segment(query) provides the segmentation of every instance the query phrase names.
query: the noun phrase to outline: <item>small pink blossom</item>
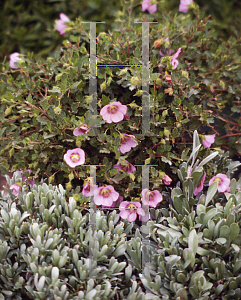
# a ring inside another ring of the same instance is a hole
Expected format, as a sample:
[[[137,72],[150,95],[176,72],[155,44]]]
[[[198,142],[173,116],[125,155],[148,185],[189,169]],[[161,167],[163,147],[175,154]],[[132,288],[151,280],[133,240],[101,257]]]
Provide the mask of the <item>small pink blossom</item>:
[[[152,0],[143,0],[142,7],[142,11],[148,10],[151,14],[157,11],[157,4],[153,4],[152,6],[151,1]]]
[[[121,135],[120,139],[120,143],[121,147],[117,150],[120,150],[123,154],[129,151],[131,150],[129,149],[136,147],[137,145],[137,141],[135,140],[135,136],[133,135],[124,134],[122,135]]]
[[[179,6],[179,11],[185,13],[188,11],[189,7],[190,4],[193,3],[193,0],[181,0]]]
[[[82,126],[75,128],[74,132],[73,130],[73,135],[75,136],[82,135],[87,133],[89,129],[87,124],[83,124]]]
[[[13,194],[16,196],[18,196],[19,192],[21,188],[18,184],[15,184],[11,185],[9,189],[13,189]]]
[[[174,51],[171,49],[167,50],[160,50],[159,53],[161,56],[170,56]]]
[[[157,190],[151,191],[146,188],[142,190],[142,196],[141,200],[143,204],[144,205],[148,205],[155,208],[163,199],[162,194]]]
[[[125,115],[126,115],[127,110],[127,106],[125,105],[123,105],[119,102],[115,101],[111,103],[107,105],[106,105],[100,110],[100,114],[104,120],[108,123],[110,123],[115,122],[115,123],[119,122],[123,120]]]
[[[23,171],[24,170],[20,170],[21,175],[22,174],[24,175],[22,177],[23,181],[26,181],[26,179],[29,184],[33,186],[35,182],[33,182],[35,181],[31,179],[29,180],[28,181],[26,177],[24,174],[28,173],[29,173],[29,176],[32,172],[32,170],[28,169],[27,169],[25,173],[23,174]]]
[[[209,187],[214,181],[218,182],[218,192],[224,192],[229,188],[230,184],[230,180],[227,176],[227,175],[219,173],[219,174],[215,175],[217,176],[212,177],[210,181],[209,182]]]
[[[56,21],[56,30],[60,32],[61,35],[65,34],[65,30],[67,26],[67,25],[64,23],[69,22],[69,18],[63,13],[60,14],[60,19]]]
[[[171,63],[173,67],[173,70],[177,68],[175,67],[177,67],[179,63],[177,59],[181,51],[181,46],[173,56],[172,55]]]
[[[127,161],[124,161],[123,164],[115,164],[114,167],[115,167],[126,172],[127,174],[128,172],[128,174],[133,172],[137,170],[136,169],[135,166],[134,166]]]
[[[19,58],[19,53],[17,52],[13,53],[10,55],[10,62],[9,66],[13,69],[17,69],[19,68],[15,66],[15,63],[19,60],[21,60],[21,58]]]
[[[85,153],[82,149],[78,148],[74,148],[76,149],[68,150],[66,154],[64,154],[64,159],[65,161],[70,167],[75,168],[77,166],[84,164],[85,160]]]
[[[93,177],[89,177],[85,180],[86,182],[83,187],[82,192],[83,195],[87,197],[95,195],[94,194],[94,190],[98,188],[98,185],[94,185]]]
[[[172,180],[169,176],[165,174],[163,178],[164,182],[164,184],[169,185],[171,184]]]
[[[145,213],[141,207],[141,203],[137,202],[132,202],[124,201],[120,203],[119,209],[120,211],[119,216],[123,219],[127,219],[128,222],[132,222],[136,220],[137,214],[140,215],[144,216],[145,214]]]
[[[212,88],[210,88],[210,90],[213,94],[214,93],[214,89]]]
[[[203,190],[203,184],[205,180],[206,176],[206,172],[204,172],[204,176],[203,176],[199,185],[195,188],[194,192],[194,196],[195,196],[200,192]]]
[[[105,210],[111,208],[115,208],[118,202],[119,201],[123,201],[123,196],[119,196],[117,200],[113,202],[114,203],[110,206],[106,206],[102,205],[102,209]]]
[[[94,190],[94,201],[96,205],[112,206],[113,202],[114,202],[118,199],[119,195],[119,193],[115,191],[114,187],[110,185],[106,186],[101,186]]]
[[[202,140],[202,143],[204,147],[210,147],[212,143],[213,144],[215,140],[215,134],[211,135],[206,135],[204,140]]]

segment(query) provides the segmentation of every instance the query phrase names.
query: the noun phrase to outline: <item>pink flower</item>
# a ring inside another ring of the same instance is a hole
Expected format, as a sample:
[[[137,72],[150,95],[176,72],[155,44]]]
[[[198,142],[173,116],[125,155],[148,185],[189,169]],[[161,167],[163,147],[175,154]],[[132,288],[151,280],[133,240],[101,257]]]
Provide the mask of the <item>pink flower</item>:
[[[227,176],[227,175],[219,173],[220,174],[218,174],[212,178],[211,179],[209,182],[209,186],[215,181],[219,182],[218,183],[218,190],[221,194],[221,192],[225,192],[228,188],[230,185],[230,180]]]
[[[16,69],[17,69],[19,68],[15,66],[15,63],[19,60],[21,60],[21,58],[19,58],[19,53],[17,52],[13,53],[10,55],[10,64],[9,64],[11,68]]]
[[[179,11],[185,13],[187,12],[189,8],[188,6],[192,3],[193,3],[193,0],[181,0],[179,6]]]
[[[124,161],[123,164],[116,164],[113,166],[124,171],[129,174],[130,173],[134,172],[135,170],[136,172],[136,168],[131,164],[127,161]]]
[[[27,169],[25,173],[23,174],[23,173],[23,170],[20,170],[21,175],[22,173],[23,175],[22,177],[23,181],[27,180],[27,181],[29,184],[33,186],[35,182],[33,181],[35,180],[28,180],[27,179],[25,175],[24,174],[25,174],[28,173],[29,173],[29,176],[31,172],[32,174],[32,170],[28,169]]]
[[[82,135],[87,133],[89,129],[87,124],[83,124],[82,126],[75,128],[74,132],[73,130],[73,135],[75,136]]]
[[[204,147],[210,147],[213,142],[214,144],[215,138],[215,134],[211,135],[206,135],[204,140],[202,140],[202,143]]]
[[[132,222],[136,220],[137,214],[140,215],[144,216],[145,214],[145,213],[141,207],[141,204],[138,202],[132,202],[124,201],[120,203],[119,209],[120,211],[119,216],[124,219],[127,219],[128,222]]]
[[[164,51],[160,50],[159,52],[161,56],[170,56],[174,51],[171,49],[167,50],[162,50]]]
[[[142,208],[145,214],[144,216],[139,216],[139,220],[145,222],[149,221],[149,206],[142,206]],[[155,219],[153,215],[151,213],[150,215],[151,219]]]
[[[94,190],[94,201],[96,205],[99,205],[110,206],[118,199],[119,195],[119,193],[115,191],[115,189],[110,185],[109,185],[105,187],[104,186],[98,187],[98,188]]]
[[[203,190],[203,184],[205,180],[206,176],[206,172],[204,172],[204,176],[203,176],[199,185],[195,188],[194,192],[194,196],[195,196],[200,192]]]
[[[122,135],[121,135],[120,139],[120,143],[121,147],[117,150],[120,150],[123,154],[129,151],[131,150],[129,149],[136,147],[137,145],[137,141],[135,140],[135,136],[133,135],[124,134]]]
[[[100,110],[100,114],[104,120],[108,123],[110,123],[115,122],[115,123],[119,122],[123,120],[125,115],[126,115],[127,110],[127,106],[121,104],[120,102],[115,101],[111,103],[107,105],[106,105]]]
[[[162,195],[161,194],[158,190],[151,191],[146,188],[142,190],[142,196],[141,200],[143,204],[144,205],[148,205],[155,208],[163,199]]]
[[[173,56],[172,55],[171,63],[173,67],[173,70],[177,67],[179,63],[177,59],[181,51],[181,46]]]
[[[61,35],[65,34],[65,30],[67,26],[67,25],[64,23],[69,22],[69,18],[63,13],[60,14],[60,18],[57,22],[56,20],[56,30],[60,32]]]
[[[110,206],[106,206],[102,205],[102,209],[105,210],[111,208],[115,208],[117,204],[118,201],[123,201],[123,197],[121,196],[119,196],[117,200],[113,202],[114,203]]]
[[[77,166],[84,164],[85,160],[85,153],[82,149],[78,148],[74,148],[76,149],[68,150],[66,154],[64,154],[64,159],[65,161],[70,167],[75,168]]]
[[[13,194],[16,196],[18,196],[19,192],[21,188],[18,184],[15,184],[11,185],[9,189],[13,189]]]
[[[223,192],[230,193],[230,187],[229,187]]]
[[[214,93],[214,89],[212,88],[210,88],[210,90],[213,94]]]
[[[171,184],[172,180],[169,176],[165,174],[163,178],[164,182],[164,184],[169,185]]]
[[[89,196],[93,196],[94,194],[94,190],[98,188],[98,185],[94,185],[93,182],[93,177],[89,177],[85,180],[86,182],[83,187],[82,192],[83,195],[87,197]]]
[[[151,12],[151,14],[155,12],[156,12],[157,8],[157,4],[155,4],[151,5],[151,0],[143,0],[142,7],[142,11],[148,10],[150,14]]]

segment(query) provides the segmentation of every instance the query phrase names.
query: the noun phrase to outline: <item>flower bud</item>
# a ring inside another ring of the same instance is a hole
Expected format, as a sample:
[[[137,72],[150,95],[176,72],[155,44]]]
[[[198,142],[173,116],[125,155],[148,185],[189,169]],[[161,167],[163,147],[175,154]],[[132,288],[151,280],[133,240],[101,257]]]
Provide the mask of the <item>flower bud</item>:
[[[119,72],[119,76],[125,75],[127,73],[127,69],[125,69],[127,68],[123,69]]]
[[[69,183],[66,183],[66,187],[67,191],[70,191],[72,189],[72,185],[71,182],[67,182]]]
[[[187,71],[181,70],[181,75],[187,79],[189,78],[189,73]]]
[[[54,109],[54,113],[59,115],[60,113],[61,115],[61,106],[56,107]]]
[[[165,128],[164,131],[164,135],[167,137],[171,136],[170,135],[170,131],[169,130]]]
[[[156,80],[156,84],[159,86],[163,85],[162,84],[162,79],[161,78],[157,78]]]
[[[162,113],[163,118],[164,117],[168,115],[168,110],[164,110]]]
[[[161,46],[162,42],[162,40],[161,39],[157,39],[154,43],[154,48],[157,48]]]
[[[137,76],[133,76],[131,79],[131,84],[135,86],[138,85],[140,81],[138,77]]]
[[[74,178],[75,177],[73,172],[72,171],[69,175],[69,181],[72,181]]]

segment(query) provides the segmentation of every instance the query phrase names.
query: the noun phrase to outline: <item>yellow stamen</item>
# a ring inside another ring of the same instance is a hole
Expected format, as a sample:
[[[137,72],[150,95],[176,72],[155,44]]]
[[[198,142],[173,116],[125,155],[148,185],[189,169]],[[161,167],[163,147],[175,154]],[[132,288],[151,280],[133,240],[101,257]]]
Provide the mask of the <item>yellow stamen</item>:
[[[117,108],[114,104],[112,107],[111,105],[108,109],[108,112],[112,113],[112,114],[116,112],[117,110]]]
[[[131,211],[135,211],[136,210],[136,206],[134,204],[130,203],[128,206],[128,209]]]
[[[109,189],[104,188],[104,190],[103,188],[101,192],[102,196],[107,197],[109,196],[109,191],[110,193]]]
[[[79,161],[80,157],[77,153],[75,153],[71,155],[71,159],[74,163],[75,162]]]
[[[220,178],[215,178],[214,182],[215,181],[218,182],[218,186],[222,181],[222,179]]]

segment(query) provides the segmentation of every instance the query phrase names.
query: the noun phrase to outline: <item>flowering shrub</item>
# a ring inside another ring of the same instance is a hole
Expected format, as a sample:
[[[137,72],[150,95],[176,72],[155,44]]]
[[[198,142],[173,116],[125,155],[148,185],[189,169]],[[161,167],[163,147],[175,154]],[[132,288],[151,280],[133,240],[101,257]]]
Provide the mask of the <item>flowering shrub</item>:
[[[192,152],[187,160],[183,162],[178,170],[179,182],[167,192],[142,190],[142,204],[138,201],[124,201],[111,185],[98,187],[94,186],[92,178],[88,178],[83,191],[93,188],[87,196],[92,196],[98,205],[121,201],[118,211],[109,209],[93,213],[96,223],[96,236],[93,232],[89,213],[92,209],[80,208],[74,196],[68,196],[62,185],[56,186],[44,184],[27,187],[27,181],[23,182],[22,188],[16,197],[10,193],[6,198],[0,195],[1,211],[0,228],[2,255],[0,266],[2,270],[12,270],[2,274],[0,281],[0,296],[10,295],[16,299],[30,299],[59,297],[63,299],[110,299],[157,300],[165,295],[165,299],[180,298],[194,300],[200,298],[215,299],[219,296],[226,300],[232,297],[238,299],[240,294],[240,260],[238,254],[241,246],[240,233],[240,200],[241,182],[228,179],[238,165],[217,152],[213,152],[200,161],[199,152],[200,144],[198,134],[194,131]],[[204,189],[195,197],[194,191],[208,170],[211,161],[215,163],[216,169],[220,169],[219,162],[223,163],[220,174],[213,177],[212,183],[203,182]],[[149,246],[143,243],[138,224],[137,215],[143,220],[146,214],[143,204],[150,206],[151,219],[148,226],[142,226],[142,233],[150,233]],[[22,175],[19,171],[14,173],[13,178],[6,177],[9,186],[15,185]],[[228,184],[230,191],[224,193],[218,189],[220,181],[215,179],[223,180],[226,189]],[[141,253],[149,253],[150,263],[142,264]],[[92,251],[97,260],[90,260],[89,256]],[[168,207],[159,206],[170,199]],[[36,259],[40,252],[42,259]],[[81,195],[79,201],[86,197]],[[226,169],[228,175],[224,174]]]
[[[233,97],[239,98],[239,78],[233,74],[234,69],[237,75],[240,68],[238,50],[232,39],[223,46],[228,54],[224,57],[208,19],[202,20],[196,6],[192,8],[198,17],[198,23],[188,15],[176,16],[173,20],[177,27],[173,28],[165,14],[158,5],[163,18],[163,28],[161,32],[154,24],[150,32],[150,136],[142,136],[141,68],[125,67],[98,67],[97,88],[97,137],[91,134],[92,126],[88,115],[91,99],[89,95],[89,37],[80,20],[68,22],[68,28],[63,22],[66,38],[63,49],[45,61],[34,62],[27,56],[16,71],[8,69],[3,73],[5,92],[1,97],[0,119],[2,128],[0,133],[1,171],[6,173],[10,165],[15,169],[25,170],[26,164],[33,172],[36,178],[48,178],[48,182],[65,184],[68,191],[77,185],[84,186],[84,179],[90,177],[88,165],[98,165],[96,182],[103,187],[112,186],[118,194],[133,202],[142,194],[141,180],[142,166],[159,163],[149,167],[150,184],[149,191],[164,190],[166,185],[174,186],[176,182],[175,175],[180,164],[187,156],[190,151],[190,134],[195,128],[203,135],[202,126],[210,126],[206,133],[219,132],[221,127],[226,133],[219,139],[220,134],[209,135],[204,138],[200,157],[207,155],[212,150],[204,148],[221,146],[227,150],[226,140],[233,141],[227,144],[231,151],[239,151],[239,141],[236,137],[240,127],[235,122],[234,113],[239,107],[239,102],[234,104]],[[138,65],[141,60],[141,40],[137,38],[139,31],[138,27],[133,27],[132,33],[125,29],[121,35],[115,31],[113,35],[102,32],[97,36],[97,66],[109,64]],[[119,24],[128,24],[128,17],[124,14],[119,16],[113,28]],[[229,116],[224,117],[219,111],[223,108],[228,109]],[[202,190],[202,180],[195,188],[195,194]],[[221,63],[229,66],[224,77]],[[112,206],[114,202],[105,201],[104,206]],[[93,190],[90,182],[85,189],[87,195],[87,188]],[[211,165],[209,172],[215,172]],[[104,190],[103,198],[108,191]],[[147,17],[151,21],[150,13]],[[192,25],[193,32],[189,32]],[[68,32],[73,32],[69,37]],[[211,178],[209,173],[206,178]],[[229,88],[223,88],[228,84]]]

